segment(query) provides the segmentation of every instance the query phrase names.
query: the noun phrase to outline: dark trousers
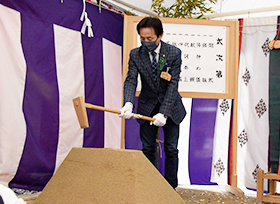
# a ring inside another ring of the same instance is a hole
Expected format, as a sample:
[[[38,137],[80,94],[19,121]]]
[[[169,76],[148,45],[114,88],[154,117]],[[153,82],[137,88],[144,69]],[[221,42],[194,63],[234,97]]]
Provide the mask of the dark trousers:
[[[165,163],[165,178],[174,189],[178,186],[177,171],[178,173],[178,152],[177,145],[178,147],[179,129],[179,125],[176,125],[169,117],[166,123],[163,127],[164,135],[164,141]],[[157,142],[156,142],[158,130],[158,126],[150,125],[150,121],[146,121],[144,124],[140,125],[140,137],[142,142],[142,146],[143,146],[142,150],[145,156],[156,166],[156,157],[155,155],[157,147]],[[158,113],[159,107],[156,107],[153,111],[151,115],[152,116]]]

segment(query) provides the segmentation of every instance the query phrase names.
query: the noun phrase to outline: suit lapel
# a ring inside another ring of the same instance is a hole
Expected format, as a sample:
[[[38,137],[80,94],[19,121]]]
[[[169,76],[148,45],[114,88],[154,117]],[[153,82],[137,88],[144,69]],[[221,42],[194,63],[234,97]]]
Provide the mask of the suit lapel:
[[[162,41],[161,42],[161,46],[159,54],[158,66],[157,67],[157,73],[158,79],[159,79],[162,69],[161,71],[160,68],[161,59],[166,59],[167,54],[166,56],[167,51],[166,48],[166,44]],[[159,83],[160,81],[161,80],[157,80],[157,88],[159,87]]]
[[[165,43],[161,41],[161,47],[159,55],[159,63],[158,64],[160,65],[161,61],[160,63],[161,59],[165,59],[166,61],[167,54],[166,43]],[[160,68],[160,66],[159,67],[158,65],[158,70],[161,71]]]
[[[144,51],[144,50],[141,49],[140,53],[141,61],[143,62],[144,68],[148,73],[150,77],[150,80],[154,87],[156,88],[156,83],[153,79],[152,68],[152,66],[150,58],[149,53]]]

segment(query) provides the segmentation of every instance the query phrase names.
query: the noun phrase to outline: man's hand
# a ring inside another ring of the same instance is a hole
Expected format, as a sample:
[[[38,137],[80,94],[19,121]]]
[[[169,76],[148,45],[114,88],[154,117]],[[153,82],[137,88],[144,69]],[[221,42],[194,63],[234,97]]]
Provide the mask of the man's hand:
[[[130,119],[133,115],[132,113],[133,105],[131,102],[126,102],[124,106],[120,109],[121,113],[119,116],[120,117],[122,117],[126,119]]]
[[[155,121],[150,123],[150,125],[154,124],[155,126],[159,126],[160,127],[165,125],[166,123],[167,117],[166,117],[161,113],[159,113],[154,116],[152,117],[156,119]]]

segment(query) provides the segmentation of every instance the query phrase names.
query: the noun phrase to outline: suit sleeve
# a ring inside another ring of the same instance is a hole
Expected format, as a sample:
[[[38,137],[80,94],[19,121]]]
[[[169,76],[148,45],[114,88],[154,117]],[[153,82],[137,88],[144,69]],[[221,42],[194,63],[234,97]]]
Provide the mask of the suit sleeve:
[[[177,48],[176,48],[172,50],[174,55],[174,59],[171,64],[171,66],[169,65],[167,65],[171,67],[169,74],[171,74],[171,80],[168,85],[167,88],[164,99],[161,104],[161,106],[159,112],[169,117],[171,117],[172,113],[172,108],[173,110],[174,105],[177,101],[181,99],[181,98],[178,92],[178,84],[180,76],[181,68],[181,62],[182,64],[181,55],[181,50]]]

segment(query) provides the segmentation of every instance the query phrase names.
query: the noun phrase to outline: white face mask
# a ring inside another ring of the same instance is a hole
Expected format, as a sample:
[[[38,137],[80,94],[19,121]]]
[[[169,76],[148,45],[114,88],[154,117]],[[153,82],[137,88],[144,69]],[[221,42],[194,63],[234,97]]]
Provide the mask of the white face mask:
[[[154,41],[141,41],[141,43],[144,48],[145,49],[149,52],[150,52],[154,51],[157,47],[157,42],[156,44],[157,39]]]

